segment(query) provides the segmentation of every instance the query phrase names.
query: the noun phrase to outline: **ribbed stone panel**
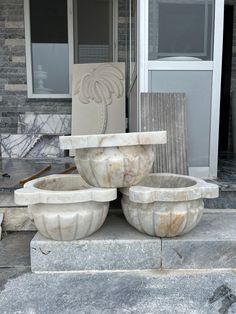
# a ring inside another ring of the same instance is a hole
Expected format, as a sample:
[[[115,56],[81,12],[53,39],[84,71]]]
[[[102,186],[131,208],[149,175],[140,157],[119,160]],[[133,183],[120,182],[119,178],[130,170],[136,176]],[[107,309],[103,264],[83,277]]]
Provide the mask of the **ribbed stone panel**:
[[[167,130],[167,145],[159,145],[154,147],[155,153],[154,172],[161,173],[166,172],[180,174],[188,174],[187,149],[187,131],[186,112],[185,93],[141,93],[141,131],[152,131]]]

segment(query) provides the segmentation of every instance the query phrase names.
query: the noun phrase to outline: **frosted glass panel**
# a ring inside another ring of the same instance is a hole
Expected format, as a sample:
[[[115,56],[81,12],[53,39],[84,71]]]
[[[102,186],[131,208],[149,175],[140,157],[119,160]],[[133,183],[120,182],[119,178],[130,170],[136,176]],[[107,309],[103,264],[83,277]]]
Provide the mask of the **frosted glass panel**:
[[[201,60],[212,60],[212,48],[213,20],[214,0],[149,0],[149,59],[152,60],[168,57],[182,56],[199,58]]]
[[[69,94],[69,78],[68,57],[69,59],[68,50],[68,44],[62,44],[64,43],[56,44],[49,43],[43,44],[38,43],[36,44],[32,44],[33,83],[33,90],[35,94]]]
[[[188,148],[188,154],[189,166],[194,167],[205,167],[209,166],[210,136],[211,103],[212,89],[212,71],[149,71],[149,80],[150,92],[184,92],[186,95],[187,106]]]

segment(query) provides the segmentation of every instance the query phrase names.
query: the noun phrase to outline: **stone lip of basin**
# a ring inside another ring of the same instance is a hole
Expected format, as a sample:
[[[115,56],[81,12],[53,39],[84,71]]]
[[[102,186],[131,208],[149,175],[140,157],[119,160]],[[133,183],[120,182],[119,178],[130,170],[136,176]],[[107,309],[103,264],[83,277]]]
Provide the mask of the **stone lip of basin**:
[[[166,144],[167,140],[167,131],[157,131],[155,132],[141,132],[125,133],[109,134],[87,135],[62,136],[59,137],[60,143],[60,147],[63,149],[81,149],[86,148],[109,147],[115,147],[126,146],[143,145]]]
[[[52,175],[33,180],[25,184],[23,188],[15,191],[15,202],[20,205],[28,205],[30,217],[33,219],[37,228],[42,235],[53,240],[66,241],[70,241],[87,237],[99,229],[103,224],[106,218],[109,208],[109,201],[116,199],[117,193],[117,189],[104,189],[92,187],[85,182],[80,175],[66,174],[60,174],[56,175]]]
[[[42,203],[47,204],[64,204],[93,201],[98,202],[106,202],[111,201],[116,199],[117,195],[117,191],[115,188],[107,189],[99,188],[91,186],[85,182],[81,176],[76,174],[59,174],[57,175],[51,175],[30,181],[25,184],[23,188],[15,191],[15,200],[16,204],[23,205],[29,205]]]
[[[80,136],[64,136],[60,137],[60,147],[66,149],[75,149],[75,163],[80,174],[89,184],[99,187],[108,188],[128,187],[137,184],[143,177],[149,173],[153,165],[154,157],[152,145],[157,144],[166,144],[166,131],[159,131],[157,132],[125,133],[117,134],[82,135]]]
[[[219,195],[219,187],[215,184],[208,183],[201,179],[189,176],[179,175],[173,174],[163,173],[161,174],[150,174],[141,181],[137,186],[133,186],[129,188],[120,189],[123,194],[128,195],[130,200],[134,202],[141,203],[164,202],[170,202],[194,200],[202,198],[217,198]]]
[[[149,174],[136,186],[120,189],[123,195],[122,200],[122,209],[127,220],[133,227],[142,232],[152,236],[163,237],[172,237],[184,234],[192,230],[200,222],[204,208],[203,198],[216,198],[219,194],[219,189],[217,185],[208,183],[200,179],[187,176],[171,174]]]

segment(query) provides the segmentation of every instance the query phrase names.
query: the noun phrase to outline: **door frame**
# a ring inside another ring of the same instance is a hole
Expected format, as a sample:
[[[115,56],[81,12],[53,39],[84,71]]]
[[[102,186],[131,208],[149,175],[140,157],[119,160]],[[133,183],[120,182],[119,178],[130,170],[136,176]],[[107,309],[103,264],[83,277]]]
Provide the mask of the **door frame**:
[[[138,92],[139,96],[138,113],[138,130],[141,131],[140,94],[149,91],[149,82],[148,73],[152,70],[183,70],[187,71],[194,70],[211,70],[213,75],[212,82],[212,90],[211,113],[210,130],[209,167],[190,167],[189,171],[191,175],[202,177],[217,177],[218,159],[219,122],[220,104],[221,77],[222,63],[223,32],[224,10],[224,1],[220,0],[215,0],[215,13],[214,28],[213,61],[181,61],[181,63],[177,61],[148,61],[148,52],[149,4],[149,0],[138,0]]]

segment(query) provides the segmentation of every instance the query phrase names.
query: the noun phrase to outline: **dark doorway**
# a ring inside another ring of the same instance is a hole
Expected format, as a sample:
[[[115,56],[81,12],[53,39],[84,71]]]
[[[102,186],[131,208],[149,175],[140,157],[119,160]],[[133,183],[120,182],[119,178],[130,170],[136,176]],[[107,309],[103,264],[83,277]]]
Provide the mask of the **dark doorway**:
[[[224,22],[224,28],[223,51],[222,72],[221,93],[220,116],[219,142],[219,152],[229,152],[230,150],[229,134],[230,128],[230,114],[231,92],[231,79],[232,57],[233,33],[234,5],[225,5]]]

